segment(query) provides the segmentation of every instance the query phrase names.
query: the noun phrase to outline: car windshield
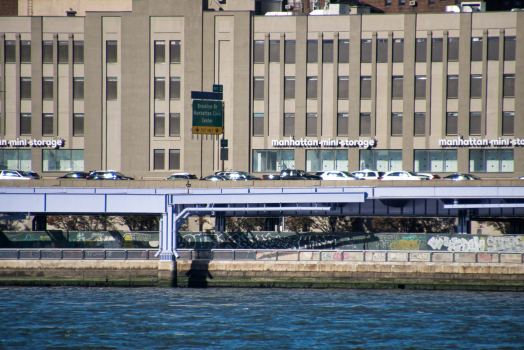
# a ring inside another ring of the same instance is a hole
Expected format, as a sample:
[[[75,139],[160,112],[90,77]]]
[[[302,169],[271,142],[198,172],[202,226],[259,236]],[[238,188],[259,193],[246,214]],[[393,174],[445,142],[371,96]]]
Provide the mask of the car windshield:
[[[119,176],[125,177],[125,175],[121,174],[123,173],[117,172],[113,172],[114,175]]]
[[[410,175],[412,176],[416,176],[418,175],[412,172],[406,172]]]
[[[470,174],[469,177],[473,180],[481,180],[481,178],[477,176],[473,175]]]

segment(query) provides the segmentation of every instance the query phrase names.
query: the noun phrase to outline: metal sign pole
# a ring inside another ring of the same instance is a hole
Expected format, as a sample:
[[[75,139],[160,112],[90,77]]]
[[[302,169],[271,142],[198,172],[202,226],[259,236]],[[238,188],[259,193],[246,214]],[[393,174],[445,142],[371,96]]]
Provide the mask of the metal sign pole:
[[[225,108],[225,104],[223,101],[222,106],[222,121],[223,129],[222,136],[222,140],[224,140],[225,134],[224,127],[225,127],[224,123],[225,117],[224,119]],[[222,155],[222,150],[223,148],[221,146],[220,151],[222,160],[221,167],[221,171],[224,171],[224,161]]]

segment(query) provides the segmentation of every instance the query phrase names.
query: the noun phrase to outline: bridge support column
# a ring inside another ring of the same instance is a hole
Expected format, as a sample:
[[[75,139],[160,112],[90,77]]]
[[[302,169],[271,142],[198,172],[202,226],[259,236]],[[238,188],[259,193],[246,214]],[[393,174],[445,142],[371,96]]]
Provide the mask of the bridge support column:
[[[219,232],[221,233],[225,232],[225,220],[226,222],[225,216],[221,215],[220,216],[217,212],[215,219],[215,232]]]
[[[462,209],[458,211],[457,233],[460,234],[471,234],[471,224],[469,216],[468,210]]]
[[[47,229],[47,217],[44,215],[37,215],[33,218],[32,223],[32,231],[46,231]]]
[[[160,244],[161,251],[160,258],[161,261],[174,261],[173,246],[173,207],[168,205],[168,212],[162,215],[162,230]]]

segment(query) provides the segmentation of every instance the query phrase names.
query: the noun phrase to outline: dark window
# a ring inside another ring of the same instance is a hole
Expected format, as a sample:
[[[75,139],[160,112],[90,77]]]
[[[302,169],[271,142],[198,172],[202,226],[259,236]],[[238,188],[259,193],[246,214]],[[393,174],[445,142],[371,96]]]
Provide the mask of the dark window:
[[[31,99],[31,78],[29,77],[23,77],[21,78],[20,93],[20,98],[23,99]]]
[[[21,113],[20,124],[20,135],[30,135],[31,133],[31,114],[29,113],[23,113],[22,115]]]
[[[391,135],[394,136],[401,136],[402,134],[402,124],[403,114],[401,113],[392,113],[391,122]]]
[[[403,62],[404,46],[404,39],[394,39],[393,44],[393,62]]]
[[[180,99],[181,91],[181,87],[180,78],[178,77],[171,77],[170,80],[170,99]]]
[[[180,136],[180,114],[178,113],[172,113],[170,114],[169,127],[169,136]]]
[[[314,63],[318,62],[318,40],[308,40],[307,43],[307,63]]]
[[[488,60],[499,60],[499,37],[488,37]]]
[[[435,0],[428,0],[428,4],[431,5],[435,5]]]
[[[176,169],[180,169],[180,150],[175,149],[171,149],[170,151],[169,149],[169,169],[172,170]]]
[[[334,49],[333,44],[333,40],[323,40],[323,50],[322,48],[323,62],[326,63],[332,63],[334,58],[333,55]]]
[[[53,63],[53,41],[43,41],[42,52],[42,57],[43,63]]]
[[[360,116],[360,136],[366,136],[371,135],[371,114],[369,113],[361,113]]]
[[[481,98],[482,96],[482,75],[471,75],[470,84],[470,98]]]
[[[84,63],[84,41],[74,41],[73,44],[73,62],[79,64]]]
[[[458,61],[459,57],[459,38],[448,38],[448,61]]]
[[[294,136],[295,132],[295,115],[291,113],[287,113],[285,114],[284,115],[284,136]]]
[[[513,74],[505,74],[503,77],[503,96],[506,97],[514,97],[515,95],[515,75]]]
[[[391,6],[391,0],[385,0],[385,6]]]
[[[165,158],[165,150],[161,150],[155,149],[154,152],[154,170],[164,170]]]
[[[405,4],[405,0],[399,0],[399,6],[404,6]]]
[[[363,99],[370,99],[371,97],[371,77],[369,76],[361,76],[360,91],[360,98]]]
[[[49,114],[45,113],[47,114],[43,114],[42,125],[42,134],[45,135],[53,135],[53,114]]]
[[[269,55],[269,61],[272,62],[280,62],[280,40],[270,40]]]
[[[307,83],[306,87],[307,89],[306,93],[307,95],[307,99],[316,99],[317,97],[317,81],[318,83],[317,77],[307,77]]]
[[[392,83],[392,98],[395,99],[399,99],[403,98],[403,76],[393,76]]]
[[[264,98],[264,78],[262,77],[254,77],[254,88],[253,86],[254,94],[254,99],[259,100],[263,100]]]
[[[21,63],[30,63],[31,61],[31,41],[21,41],[20,54],[20,59]]]
[[[287,99],[294,99],[295,97],[295,77],[285,77],[284,86],[285,89],[284,96]]]
[[[469,129],[469,134],[472,135],[481,135],[481,112],[470,112]]]
[[[109,63],[116,63],[118,62],[117,57],[117,41],[107,41],[106,44],[106,62]]]
[[[342,136],[347,136],[348,134],[349,126],[348,119],[348,113],[339,113],[337,116],[337,135]]]
[[[454,112],[448,112],[446,118],[446,135],[457,135],[458,133],[458,113]]]
[[[338,79],[338,99],[348,99],[349,97],[349,77],[345,76],[339,76]]]
[[[64,64],[69,62],[69,42],[67,41],[59,41],[58,44],[58,63],[62,63]]]
[[[107,77],[106,92],[107,101],[108,100],[116,100],[117,98],[117,78],[115,77]]]
[[[418,112],[414,114],[414,135],[418,136],[423,135],[425,135],[425,112]]]
[[[370,39],[362,39],[361,42],[361,63],[371,63],[372,61],[372,40]]]
[[[514,36],[508,36],[504,38],[504,60],[507,61],[515,61],[516,55],[516,37]]]
[[[415,79],[415,98],[418,99],[425,99],[426,97],[426,76],[416,76]]]
[[[173,63],[180,63],[181,61],[181,41],[177,40],[173,41],[170,41],[170,62]]]
[[[266,43],[262,40],[256,40],[254,44],[254,63],[264,63],[264,45]]]
[[[338,53],[338,62],[341,63],[349,63],[349,40],[339,40]]]
[[[263,136],[264,134],[264,114],[262,113],[254,113],[253,118],[253,135],[256,136]]]
[[[80,136],[84,135],[84,114],[82,113],[76,113],[74,114],[73,115],[73,136]]]
[[[482,54],[483,46],[482,37],[474,37],[476,38],[472,38],[471,47],[471,61],[482,61]]]
[[[285,63],[292,64],[296,63],[295,62],[295,54],[296,50],[295,49],[296,47],[295,40],[286,40],[285,43]]]
[[[16,61],[16,41],[5,41],[5,62],[8,63],[15,63]]]
[[[458,98],[458,75],[448,75],[447,78],[447,98]]]
[[[157,63],[165,63],[165,41],[155,41],[154,44],[155,44],[154,49],[154,62]]]
[[[433,38],[432,41],[432,52],[431,54],[432,58],[432,62],[442,62],[443,60],[443,39],[441,38]]]
[[[317,114],[315,113],[307,113],[306,118],[306,136],[317,136]]]
[[[52,100],[54,95],[53,90],[53,78],[51,77],[44,77],[43,79],[42,92],[42,96],[44,100]]]
[[[74,99],[79,100],[83,100],[84,98],[84,78],[82,77],[78,77],[80,78],[74,78],[73,85],[74,83],[73,87]]]
[[[165,136],[165,114],[161,113],[155,113],[154,116],[154,136]]]
[[[155,77],[155,84],[154,88],[155,90],[154,92],[155,100],[164,100],[165,98],[165,78],[163,77]]]
[[[502,135],[514,135],[514,112],[503,112],[502,125]]]
[[[427,58],[427,39],[423,38],[417,38],[416,41],[415,54],[416,62],[426,62]]]
[[[388,39],[377,39],[377,54],[376,60],[377,58],[377,63],[387,63],[388,61]]]

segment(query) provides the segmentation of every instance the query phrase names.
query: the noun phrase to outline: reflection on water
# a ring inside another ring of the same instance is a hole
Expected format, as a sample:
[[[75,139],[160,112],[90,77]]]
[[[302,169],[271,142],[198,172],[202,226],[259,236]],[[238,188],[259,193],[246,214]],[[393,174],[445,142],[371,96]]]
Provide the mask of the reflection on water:
[[[213,289],[17,288],[0,288],[0,315],[3,324],[0,328],[0,349],[33,349],[42,348],[65,349],[144,349],[171,348],[184,349],[205,348],[218,349],[247,348],[278,349],[301,348],[377,348],[381,349],[410,348],[454,349],[495,348],[515,349],[524,346],[524,293],[457,292],[357,290]]]

